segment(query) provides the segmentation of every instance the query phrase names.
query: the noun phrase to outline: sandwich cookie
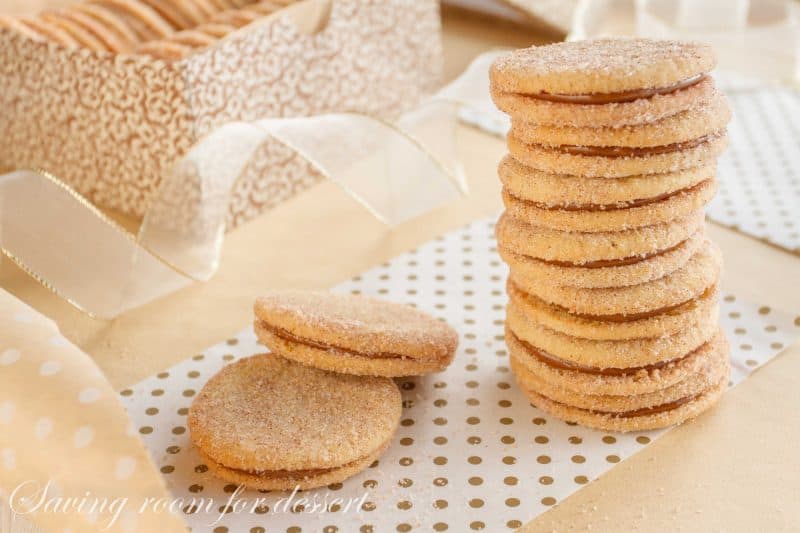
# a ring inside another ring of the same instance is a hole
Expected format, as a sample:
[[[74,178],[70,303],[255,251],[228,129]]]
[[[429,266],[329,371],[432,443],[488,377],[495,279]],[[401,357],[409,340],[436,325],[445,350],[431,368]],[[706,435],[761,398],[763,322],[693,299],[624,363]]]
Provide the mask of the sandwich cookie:
[[[691,352],[671,361],[630,368],[608,368],[604,369],[580,365],[563,360],[534,347],[529,343],[521,340],[506,326],[505,334],[512,366],[522,372],[535,374],[539,378],[563,389],[589,395],[613,396],[643,394],[651,393],[677,384],[702,368],[719,353],[728,351],[724,335],[720,331],[710,340]]]
[[[669,274],[683,266],[705,241],[704,231],[698,230],[693,236],[673,247],[640,257],[617,261],[590,263],[586,265],[575,265],[543,261],[535,258],[514,253],[498,245],[499,256],[508,264],[511,271],[533,282],[544,284],[561,285],[580,288],[594,288],[617,287],[636,285],[660,278]]]
[[[698,416],[713,406],[719,399],[727,388],[729,369],[728,362],[726,376],[696,396],[686,398],[666,404],[621,413],[582,409],[552,400],[530,389],[522,390],[532,405],[556,417],[588,427],[610,431],[624,432],[649,430],[679,424]]]
[[[8,16],[0,14],[0,30],[7,29],[27,38],[36,41],[43,42],[48,40],[45,35],[35,31],[32,27],[28,26],[16,17]]]
[[[568,335],[597,340],[621,340],[656,337],[673,334],[692,327],[696,324],[708,320],[708,316],[718,316],[718,290],[716,285],[711,286],[697,298],[658,313],[649,313],[639,317],[617,316],[595,317],[582,316],[569,313],[566,309],[546,302],[519,289],[510,279],[507,284],[507,290],[510,302],[527,318],[552,330]]]
[[[520,272],[512,272],[510,277],[515,285],[525,292],[552,304],[562,307],[571,313],[591,318],[612,319],[623,317],[630,319],[643,318],[650,315],[659,314],[699,297],[718,281],[722,265],[721,250],[714,244],[707,240],[694,255],[682,267],[668,275],[645,283],[624,287],[594,288],[580,288],[542,284],[524,277]]]
[[[503,92],[492,85],[490,89],[492,99],[498,108],[509,115],[523,121],[546,125],[578,127],[582,128],[621,127],[650,123],[710,102],[714,95],[715,89],[713,81],[708,75],[697,78],[692,78],[688,83],[662,89],[663,92],[652,90],[644,90],[627,94],[621,93],[609,99],[606,95],[584,95],[586,98],[557,98],[549,101],[545,94],[533,95]]]
[[[286,290],[273,292],[256,300],[255,306],[255,330],[260,342],[282,356],[310,366],[343,373],[394,377],[425,374],[442,371],[452,362],[458,343],[458,335],[453,328],[432,316],[408,306],[357,295],[346,295],[315,291]]]
[[[696,359],[700,362],[695,369],[678,382],[661,387],[654,391],[642,393],[602,394],[593,394],[574,390],[559,382],[550,380],[547,374],[543,376],[531,371],[516,359],[511,358],[511,367],[522,390],[531,390],[555,402],[583,409],[615,413],[623,413],[668,404],[697,396],[727,376],[729,372],[727,351],[724,347],[724,342],[718,342],[719,346],[714,346],[714,341],[709,341],[708,356]],[[567,381],[566,385],[574,385]]]
[[[670,335],[664,335],[657,337],[622,340],[597,340],[578,337],[553,330],[533,321],[514,305],[510,304],[507,309],[506,324],[516,338],[527,343],[533,347],[560,360],[585,367],[593,367],[601,369],[614,368],[636,368],[675,360],[693,351],[712,338],[717,329],[718,322],[716,314],[702,317],[701,321],[684,330],[680,330]]]
[[[388,446],[399,423],[402,409],[400,390],[389,378],[351,376],[332,373],[309,367],[269,354],[252,356],[226,366],[206,384],[189,409],[188,422],[192,440],[211,471],[224,480],[259,490],[279,490],[308,489],[342,481],[368,467]]]
[[[701,209],[684,217],[665,223],[619,231],[595,232],[566,232],[534,226],[504,212],[494,227],[499,247],[514,253],[553,263],[559,266],[597,266],[606,267],[619,266],[654,254],[672,249],[696,234],[703,226],[704,214]]]
[[[501,161],[498,167],[498,174],[505,190],[515,198],[549,207],[572,209],[578,206],[590,204],[606,205],[619,208],[629,206],[632,201],[649,198],[662,197],[678,191],[689,189],[702,182],[714,178],[716,171],[716,163],[669,173],[632,176],[612,179],[598,178],[590,178],[545,172],[523,165],[507,154]]]
[[[690,141],[661,146],[643,147],[615,147],[563,145],[553,146],[525,143],[511,133],[507,137],[507,143],[510,154],[523,164],[549,173],[562,173],[580,176],[614,178],[644,174],[655,174],[680,171],[684,169],[711,164],[718,158],[727,146],[727,134],[723,131]]]
[[[518,50],[497,59],[490,68],[491,94],[497,106],[509,115],[541,124],[569,125],[578,127],[619,126],[646,123],[684,111],[709,98],[714,86],[706,74],[715,66],[715,60],[711,46],[695,43],[635,38],[631,39],[607,39],[567,42]]]
[[[731,111],[727,101],[722,93],[715,90],[710,101],[668,117],[655,121],[634,126],[608,127],[581,127],[541,125],[512,117],[511,134],[523,143],[550,146],[616,147],[628,147],[637,148],[665,146],[688,142],[716,134],[724,130],[731,117]]]
[[[79,47],[78,41],[61,28],[53,24],[38,17],[21,17],[19,20],[23,25],[28,27],[33,32],[42,36],[49,41],[67,48],[75,48]]]
[[[43,20],[64,31],[70,35],[79,46],[97,52],[104,52],[109,51],[104,42],[94,33],[79,23],[66,16],[60,11],[47,11],[38,16]]]
[[[70,6],[67,10],[68,12],[85,17],[94,21],[117,37],[121,42],[118,52],[129,52],[139,40],[138,36],[117,11],[103,6],[83,2]]]
[[[507,191],[503,191],[502,198],[509,215],[532,225],[564,231],[591,232],[616,231],[668,222],[702,209],[713,197],[717,189],[716,178],[710,178],[688,188],[650,198],[637,199],[621,204],[588,204],[552,207],[516,198]]]

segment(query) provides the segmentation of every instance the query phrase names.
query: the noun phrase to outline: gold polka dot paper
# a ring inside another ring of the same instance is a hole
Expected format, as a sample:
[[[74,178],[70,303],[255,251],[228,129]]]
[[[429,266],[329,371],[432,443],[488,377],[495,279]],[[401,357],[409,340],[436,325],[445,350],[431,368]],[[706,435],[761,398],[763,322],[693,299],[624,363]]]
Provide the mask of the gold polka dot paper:
[[[294,495],[293,502],[306,497],[296,508],[287,507],[287,493],[237,492],[237,488],[215,479],[190,444],[186,428],[186,412],[197,390],[227,362],[262,350],[250,329],[120,393],[139,431],[176,496],[185,499],[186,519],[194,531],[500,531],[516,528],[553,506],[664,433],[609,434],[568,424],[542,413],[527,402],[514,383],[503,338],[506,269],[496,254],[492,220],[483,220],[435,240],[336,287],[335,291],[366,294],[414,305],[444,319],[458,329],[462,341],[452,367],[442,374],[399,380],[404,398],[401,425],[391,447],[371,468],[341,484]],[[791,342],[800,330],[791,317],[763,305],[755,305],[723,292],[722,321],[733,343],[733,382],[737,383]],[[211,498],[214,502],[205,509],[191,498]]]

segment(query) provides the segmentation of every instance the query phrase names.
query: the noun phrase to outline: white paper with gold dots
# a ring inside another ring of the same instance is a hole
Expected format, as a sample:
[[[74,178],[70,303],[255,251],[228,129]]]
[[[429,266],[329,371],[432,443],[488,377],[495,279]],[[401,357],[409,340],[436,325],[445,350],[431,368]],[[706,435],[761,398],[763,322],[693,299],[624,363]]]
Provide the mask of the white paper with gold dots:
[[[501,531],[524,524],[642,448],[664,432],[611,434],[566,424],[532,407],[518,390],[510,372],[503,337],[506,268],[496,254],[492,220],[481,220],[437,239],[336,287],[336,292],[356,292],[412,304],[447,320],[460,332],[461,343],[453,365],[443,374],[399,380],[404,399],[402,422],[392,445],[376,465],[342,484],[289,496],[285,493],[236,492],[236,487],[215,479],[190,444],[185,415],[195,393],[228,361],[262,351],[250,329],[120,393],[124,403],[174,495],[185,500],[187,520],[194,532],[333,531]],[[733,384],[743,379],[754,369],[769,360],[800,333],[800,319],[737,298],[722,291],[722,323],[733,344]],[[304,510],[290,508],[299,501]]]
[[[718,169],[719,192],[707,207],[707,214],[712,220],[800,255],[800,216],[797,211],[800,199],[800,91],[791,88],[775,86],[765,87],[760,82],[737,78],[729,74],[715,76],[717,84],[727,94],[734,116],[728,127],[729,147],[720,159]],[[460,114],[462,121],[504,138],[510,124],[509,118],[488,104],[480,109],[464,109]]]

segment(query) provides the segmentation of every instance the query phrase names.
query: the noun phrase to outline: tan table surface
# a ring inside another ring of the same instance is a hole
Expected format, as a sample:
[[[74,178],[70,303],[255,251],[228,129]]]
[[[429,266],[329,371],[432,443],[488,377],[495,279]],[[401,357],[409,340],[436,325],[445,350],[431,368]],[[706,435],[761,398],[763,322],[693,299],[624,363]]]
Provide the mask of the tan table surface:
[[[5,260],[0,271],[0,284],[57,321],[66,335],[93,356],[116,388],[122,388],[234,334],[250,323],[252,299],[267,287],[329,287],[443,233],[501,209],[495,166],[504,149],[503,142],[466,127],[459,129],[462,152],[473,194],[392,231],[381,225],[331,183],[320,184],[227,236],[220,271],[209,283],[194,286],[127,313],[112,322],[95,322],[58,300]],[[713,412],[666,435],[526,526],[531,531],[569,530],[654,531],[674,530],[787,531],[800,529],[800,456],[796,444],[800,439],[800,344],[796,343],[725,397]],[[726,256],[725,286],[741,295],[800,315],[800,258],[712,224],[710,230]],[[494,46],[523,46],[543,38],[500,24],[490,24],[447,10],[444,18],[447,77],[455,75],[478,53]],[[60,0],[0,0],[0,10],[29,11],[45,3],[66,3]]]

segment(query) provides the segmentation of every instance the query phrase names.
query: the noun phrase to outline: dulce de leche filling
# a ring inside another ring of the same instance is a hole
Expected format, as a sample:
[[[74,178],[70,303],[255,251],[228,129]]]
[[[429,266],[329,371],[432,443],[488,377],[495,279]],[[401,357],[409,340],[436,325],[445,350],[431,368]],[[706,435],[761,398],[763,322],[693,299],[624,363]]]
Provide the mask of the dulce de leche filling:
[[[552,102],[589,105],[599,105],[613,103],[624,103],[655,96],[668,94],[694,86],[706,78],[706,74],[700,74],[666,87],[654,88],[646,88],[610,93],[602,93],[580,94],[571,95],[565,94],[555,94],[543,92],[539,93],[520,95],[530,98]]]
[[[564,360],[537,348],[526,341],[521,339],[512,332],[508,332],[513,336],[516,341],[520,343],[529,354],[541,362],[556,369],[579,372],[603,376],[623,376],[634,375],[643,371],[648,372],[662,368],[666,366],[689,358],[705,347],[707,343],[702,345],[691,352],[679,358],[638,367],[620,368],[602,368],[583,365],[569,361]]]
[[[277,337],[290,342],[326,351],[336,351],[341,352],[358,357],[367,357],[371,359],[402,359],[409,357],[403,354],[388,352],[373,352],[367,353],[354,350],[317,341],[296,335],[284,329],[269,324],[263,321],[258,321],[261,327]]]
[[[639,256],[632,256],[619,259],[597,260],[579,264],[566,261],[550,260],[545,260],[529,256],[522,256],[527,259],[559,267],[574,268],[586,268],[590,269],[601,268],[609,268],[632,265],[650,259],[661,256],[675,250],[686,244],[686,239],[676,245],[662,250]]]
[[[647,198],[636,199],[613,204],[570,204],[550,205],[519,198],[509,193],[517,202],[539,209],[553,211],[586,212],[595,212],[620,210],[646,206],[665,201],[680,195],[690,194],[705,187],[710,180],[708,179],[691,186]]]
[[[660,146],[639,147],[617,146],[591,146],[563,145],[547,147],[548,149],[572,155],[604,157],[609,158],[638,157],[664,154],[687,150],[694,148],[717,137],[717,134],[703,136],[692,140]]]

